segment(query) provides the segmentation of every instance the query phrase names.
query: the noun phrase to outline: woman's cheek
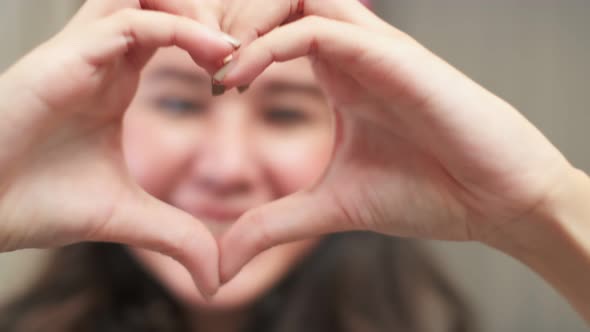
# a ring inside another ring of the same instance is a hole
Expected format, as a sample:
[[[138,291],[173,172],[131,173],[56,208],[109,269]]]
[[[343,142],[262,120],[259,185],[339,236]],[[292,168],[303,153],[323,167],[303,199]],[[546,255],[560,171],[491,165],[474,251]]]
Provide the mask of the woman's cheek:
[[[130,111],[126,117],[123,135],[123,146],[125,158],[130,174],[142,188],[158,198],[168,191],[170,185],[176,182],[175,178],[190,156],[191,147],[186,145],[192,140],[183,138],[182,131],[170,130],[162,119],[139,111]]]
[[[261,150],[264,156],[263,158],[279,196],[287,195],[312,185],[321,176],[328,165],[331,155],[332,146],[331,135],[322,133],[312,135],[304,135],[271,139],[264,140],[263,147]]]

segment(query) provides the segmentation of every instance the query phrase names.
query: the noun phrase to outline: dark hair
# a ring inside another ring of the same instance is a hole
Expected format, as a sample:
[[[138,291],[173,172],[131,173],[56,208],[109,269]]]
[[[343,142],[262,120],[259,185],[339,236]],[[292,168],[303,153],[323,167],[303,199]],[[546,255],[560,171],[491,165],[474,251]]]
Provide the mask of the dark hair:
[[[253,305],[250,325],[245,331],[269,332],[372,331],[451,331],[455,332],[472,331],[471,315],[457,293],[414,242],[368,233],[350,233],[329,236],[280,283]],[[188,317],[181,304],[138,263],[123,245],[94,243],[69,246],[58,251],[37,283],[24,294],[6,306],[0,313],[0,331],[11,332],[94,332],[148,332],[152,331],[189,332]]]

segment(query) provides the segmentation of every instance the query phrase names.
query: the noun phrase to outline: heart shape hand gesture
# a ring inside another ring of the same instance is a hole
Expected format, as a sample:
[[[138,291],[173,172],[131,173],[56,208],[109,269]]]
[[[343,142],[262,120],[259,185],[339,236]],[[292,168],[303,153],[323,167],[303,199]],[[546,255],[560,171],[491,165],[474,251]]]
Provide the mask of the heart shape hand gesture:
[[[228,282],[255,254],[280,243],[338,231],[363,230],[413,237],[491,242],[515,223],[526,220],[551,199],[551,195],[574,174],[572,165],[527,121],[509,105],[485,90],[404,34],[381,20],[355,0],[268,0],[156,1],[119,1],[91,0],[62,32],[18,63],[0,78],[1,112],[5,116],[0,128],[0,143],[10,147],[0,151],[0,245],[2,250],[63,245],[81,241],[119,242],[156,250],[173,257],[187,267],[203,294],[213,294],[222,280]],[[244,44],[232,61],[214,76],[218,83],[230,88],[248,84],[272,63],[308,56],[334,111],[336,131],[332,162],[316,185],[246,213],[218,242],[191,216],[148,196],[130,177],[124,165],[120,141],[122,117],[134,94],[141,69],[158,47],[175,45],[188,51],[197,64],[214,73],[239,44],[219,30],[238,37]]]

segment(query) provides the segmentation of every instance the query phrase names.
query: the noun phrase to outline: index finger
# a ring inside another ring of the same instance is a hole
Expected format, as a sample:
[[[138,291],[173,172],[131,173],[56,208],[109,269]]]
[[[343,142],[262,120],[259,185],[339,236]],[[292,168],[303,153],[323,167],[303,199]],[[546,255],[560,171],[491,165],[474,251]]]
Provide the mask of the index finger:
[[[210,28],[219,30],[219,0],[209,0],[205,1],[189,0],[88,0],[82,7],[80,11],[72,21],[71,24],[76,24],[80,22],[86,22],[109,16],[123,9],[139,9],[159,11],[186,17],[196,20]]]
[[[310,16],[317,16],[337,21],[354,24],[371,30],[388,31],[395,31],[395,29],[366,8],[368,0],[277,0],[273,1],[261,0],[233,0],[228,6],[227,12],[223,14],[221,29],[226,32],[237,37],[246,45],[277,27],[291,21]]]

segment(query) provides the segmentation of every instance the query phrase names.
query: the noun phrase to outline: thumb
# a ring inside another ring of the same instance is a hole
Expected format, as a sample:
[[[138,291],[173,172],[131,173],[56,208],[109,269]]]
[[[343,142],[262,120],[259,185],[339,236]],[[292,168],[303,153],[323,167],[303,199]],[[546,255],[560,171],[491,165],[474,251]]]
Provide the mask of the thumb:
[[[329,233],[350,230],[350,223],[341,222],[343,218],[342,209],[338,208],[338,204],[334,204],[334,200],[326,196],[322,196],[317,193],[305,192],[299,192],[250,211],[244,214],[224,235],[220,240],[221,263],[220,270],[221,282],[225,283],[232,279],[243,267],[247,263],[258,254],[272,247],[280,244],[308,238]]]
[[[90,240],[121,243],[159,252],[176,260],[180,263],[190,272],[195,284],[203,296],[207,298],[213,295],[219,287],[218,248],[215,239],[205,226],[191,215],[162,202],[141,190],[138,190],[127,199],[120,202],[113,212],[111,217],[99,231],[95,232]]]

